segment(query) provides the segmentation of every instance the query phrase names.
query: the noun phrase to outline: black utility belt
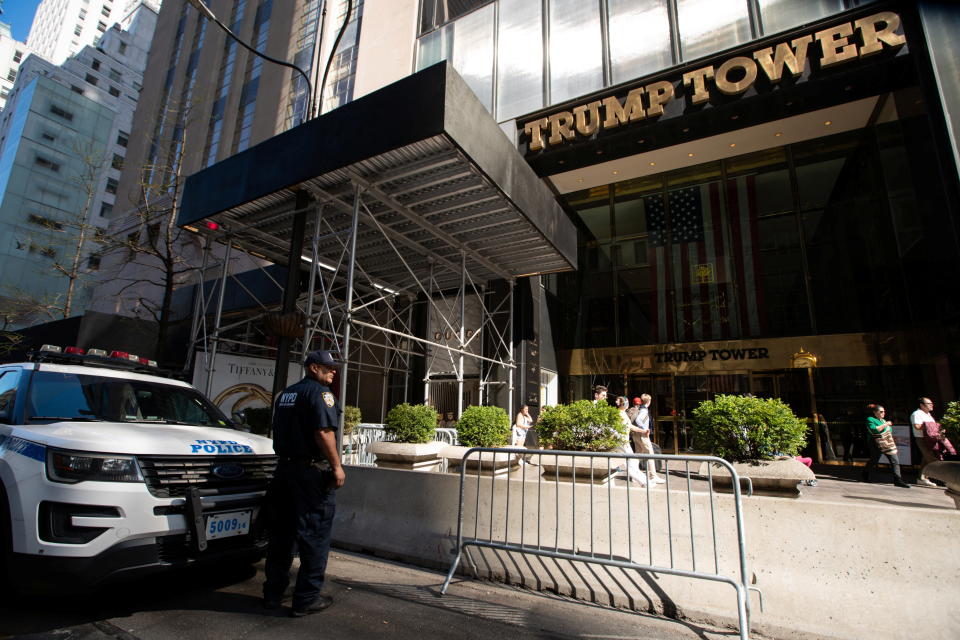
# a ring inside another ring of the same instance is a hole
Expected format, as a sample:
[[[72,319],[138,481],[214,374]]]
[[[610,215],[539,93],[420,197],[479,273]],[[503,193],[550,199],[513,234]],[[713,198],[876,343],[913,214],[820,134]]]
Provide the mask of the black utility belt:
[[[327,459],[281,457],[278,458],[280,463],[307,466],[321,471],[330,472],[334,471],[333,470],[332,466]]]

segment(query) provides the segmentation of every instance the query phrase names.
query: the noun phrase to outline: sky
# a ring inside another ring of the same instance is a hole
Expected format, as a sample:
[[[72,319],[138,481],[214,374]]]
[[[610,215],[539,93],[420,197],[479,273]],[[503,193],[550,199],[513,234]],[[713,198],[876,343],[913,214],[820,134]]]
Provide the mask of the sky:
[[[0,21],[10,24],[12,28],[12,34],[15,39],[22,42],[27,38],[36,8],[39,4],[41,0],[2,0],[2,5],[3,13],[0,17]]]

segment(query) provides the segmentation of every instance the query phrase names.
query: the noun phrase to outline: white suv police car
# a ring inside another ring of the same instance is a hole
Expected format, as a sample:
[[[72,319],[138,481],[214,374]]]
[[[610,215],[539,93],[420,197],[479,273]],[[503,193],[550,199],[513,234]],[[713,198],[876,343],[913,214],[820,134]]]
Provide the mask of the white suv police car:
[[[45,346],[29,363],[0,364],[0,567],[12,586],[29,590],[101,583],[120,576],[209,560],[258,561],[267,547],[260,514],[262,499],[277,462],[269,439],[232,429],[232,423],[190,384],[149,373],[156,364],[124,353],[80,350]]]

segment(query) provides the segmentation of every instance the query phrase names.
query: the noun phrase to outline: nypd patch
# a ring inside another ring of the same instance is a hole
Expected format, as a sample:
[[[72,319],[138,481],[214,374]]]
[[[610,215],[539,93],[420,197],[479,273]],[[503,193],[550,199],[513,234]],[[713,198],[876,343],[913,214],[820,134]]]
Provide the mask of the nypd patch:
[[[334,407],[335,401],[333,394],[330,392],[323,392],[322,395],[325,404],[329,407]]]

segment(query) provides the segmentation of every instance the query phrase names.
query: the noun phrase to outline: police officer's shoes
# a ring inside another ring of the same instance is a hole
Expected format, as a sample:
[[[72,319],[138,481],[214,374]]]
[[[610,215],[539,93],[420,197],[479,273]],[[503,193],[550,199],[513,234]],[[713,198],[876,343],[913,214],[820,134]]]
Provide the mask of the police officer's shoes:
[[[293,608],[291,612],[291,617],[302,617],[325,610],[333,604],[333,600],[331,596],[319,595],[317,599],[314,602],[307,606],[302,608]]]

